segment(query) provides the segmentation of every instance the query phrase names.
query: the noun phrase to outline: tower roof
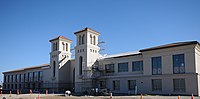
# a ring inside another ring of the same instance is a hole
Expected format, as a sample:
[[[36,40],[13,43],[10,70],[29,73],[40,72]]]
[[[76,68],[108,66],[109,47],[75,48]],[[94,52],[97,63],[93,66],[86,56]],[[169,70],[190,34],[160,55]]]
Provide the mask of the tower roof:
[[[48,41],[50,41],[50,42],[55,40],[60,39],[66,40],[70,42],[71,42],[73,41],[63,36],[59,36],[55,38],[54,38]]]
[[[76,34],[86,31],[89,31],[95,34],[99,35],[100,33],[90,28],[87,27],[83,29],[73,33]]]

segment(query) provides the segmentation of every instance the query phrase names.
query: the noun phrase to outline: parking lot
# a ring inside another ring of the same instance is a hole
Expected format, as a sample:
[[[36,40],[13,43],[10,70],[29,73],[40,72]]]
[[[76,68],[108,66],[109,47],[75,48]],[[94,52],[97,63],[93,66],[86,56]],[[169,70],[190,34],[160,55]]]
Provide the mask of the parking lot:
[[[47,94],[49,95],[43,94],[23,94],[19,95],[13,94],[10,96],[10,94],[2,94],[4,95],[0,96],[0,99],[110,99],[110,96],[68,96],[66,97],[62,94]],[[147,95],[149,96],[142,96],[142,99],[178,99],[178,96],[151,96]],[[139,95],[135,96],[113,96],[112,99],[141,99],[141,96]],[[191,99],[191,96],[180,96],[180,99]],[[195,97],[195,99],[200,99],[200,97]]]

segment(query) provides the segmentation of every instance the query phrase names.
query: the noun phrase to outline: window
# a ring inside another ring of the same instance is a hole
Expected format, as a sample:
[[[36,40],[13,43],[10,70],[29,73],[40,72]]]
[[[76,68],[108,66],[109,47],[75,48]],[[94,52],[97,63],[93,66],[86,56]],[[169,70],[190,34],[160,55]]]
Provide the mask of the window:
[[[28,72],[28,82],[32,81],[32,72]]]
[[[56,44],[55,51],[57,51],[58,45],[56,41]]]
[[[120,90],[120,80],[116,80],[114,81],[113,82],[113,90]]]
[[[8,75],[7,82],[10,82],[10,75]]]
[[[105,81],[101,81],[99,82],[100,86],[101,89],[106,88],[106,82]]]
[[[66,42],[66,51],[68,51],[68,44]]]
[[[82,44],[84,44],[84,40],[85,36],[84,38],[85,35],[83,33],[82,40]]]
[[[15,82],[17,82],[17,73],[15,76]]]
[[[92,44],[92,35],[90,35],[90,44]]]
[[[133,73],[135,71],[143,71],[143,61],[134,61],[136,62],[132,62],[132,69]]]
[[[6,84],[4,84],[3,89],[7,89],[6,86],[7,88]]]
[[[63,51],[65,51],[65,45],[63,41],[62,43],[63,47]]]
[[[152,72],[153,70],[152,74],[155,75],[162,74],[162,65],[161,56],[159,57],[152,57]]]
[[[17,89],[17,84],[15,84],[15,89]]]
[[[33,72],[33,81],[35,81],[35,72]]]
[[[35,81],[38,81],[38,71],[34,72],[34,77]]]
[[[53,43],[53,51],[57,50],[56,49],[56,45],[57,44]]]
[[[118,63],[118,72],[128,72],[128,62],[124,62],[126,63]]]
[[[114,71],[114,64],[105,64],[105,67],[106,73],[113,73]]]
[[[11,89],[13,89],[13,84],[11,84]]]
[[[81,35],[79,35],[79,45],[81,45],[81,40],[82,42],[81,38]]]
[[[128,89],[131,90],[135,90],[136,84],[136,80],[128,80]]]
[[[20,82],[23,82],[24,80],[24,74],[19,74],[21,75],[21,79]]]
[[[13,74],[11,77],[11,82],[13,82]]]
[[[174,74],[178,74],[185,73],[185,65],[184,58],[184,54],[176,54],[178,55],[173,55],[173,70]]]
[[[4,74],[4,84],[6,81],[6,76]]]
[[[152,82],[152,91],[162,91],[162,80],[160,79],[153,79]]]
[[[43,72],[41,71],[39,71],[38,74],[38,81],[42,81],[43,76]]]
[[[81,55],[79,58],[79,74],[82,75],[82,67],[83,59]]]
[[[94,35],[93,40],[93,44],[96,45],[96,37]]]
[[[27,74],[25,72],[24,74],[24,82],[26,82],[26,81],[27,77],[26,79]]]
[[[53,61],[53,77],[55,77],[56,67],[56,63],[57,62]]]
[[[21,82],[21,74],[19,74],[19,82]]]
[[[173,79],[174,89],[175,92],[185,92],[185,79],[183,78],[179,78],[181,79]]]

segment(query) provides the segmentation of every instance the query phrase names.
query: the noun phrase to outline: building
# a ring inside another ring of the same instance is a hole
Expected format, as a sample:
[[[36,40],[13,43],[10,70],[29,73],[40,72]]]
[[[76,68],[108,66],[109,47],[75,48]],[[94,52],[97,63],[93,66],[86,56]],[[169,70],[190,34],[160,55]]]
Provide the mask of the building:
[[[90,89],[95,88],[106,88],[114,93],[123,94],[142,94],[162,94],[167,95],[171,94],[188,95],[194,94],[200,96],[200,46],[199,42],[195,41],[180,42],[158,46],[137,51],[117,54],[113,55],[106,55],[106,56],[99,54],[100,48],[98,45],[98,37],[100,33],[96,31],[89,28],[85,28],[85,29],[75,32],[76,38],[75,55],[75,59],[71,59],[70,45],[72,41],[64,36],[60,36],[50,40],[51,44],[50,63],[39,66],[30,67],[17,70],[3,72],[4,78],[3,88],[8,90],[12,89],[15,90],[19,89],[26,90],[32,89],[33,90],[43,90],[47,89],[53,92],[57,92],[65,90],[69,90],[77,92],[83,92]]]

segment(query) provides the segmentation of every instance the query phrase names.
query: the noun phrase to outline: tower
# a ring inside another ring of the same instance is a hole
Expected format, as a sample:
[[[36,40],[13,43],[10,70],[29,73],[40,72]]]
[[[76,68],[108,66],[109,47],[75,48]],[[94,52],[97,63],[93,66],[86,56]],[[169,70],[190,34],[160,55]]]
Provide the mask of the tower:
[[[92,67],[96,61],[99,57],[99,52],[100,48],[96,45],[98,45],[98,39],[99,33],[96,31],[89,28],[85,28],[85,29],[78,31],[74,33],[76,36],[75,56],[75,90],[76,92],[80,92],[84,91],[85,88],[83,87],[87,87],[87,88],[91,87],[91,85]]]
[[[67,74],[68,72],[66,71],[70,70],[64,65],[67,65],[67,63],[71,58],[70,47],[72,40],[69,39],[63,36],[59,36],[57,37],[48,41],[52,43],[51,44],[50,61],[50,71],[51,73],[49,74],[50,78],[50,81],[53,82],[50,86],[51,86],[51,87],[55,92],[55,90],[59,90],[61,88],[65,86],[60,84],[61,83],[67,83],[67,80],[66,75],[69,75]],[[63,76],[64,74],[65,76]]]

